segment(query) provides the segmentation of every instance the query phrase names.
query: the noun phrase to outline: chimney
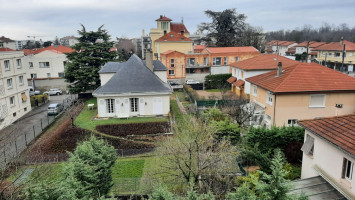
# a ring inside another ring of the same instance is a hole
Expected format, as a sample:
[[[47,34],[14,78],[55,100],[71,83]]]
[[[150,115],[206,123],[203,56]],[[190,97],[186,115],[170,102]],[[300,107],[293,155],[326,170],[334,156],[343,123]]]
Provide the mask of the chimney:
[[[168,34],[167,33],[166,29],[165,31],[164,29],[164,35]]]
[[[145,35],[145,30],[143,28],[142,33],[143,38]]]
[[[343,39],[344,41],[343,37],[341,37],[340,42],[340,46],[343,46]]]
[[[163,15],[160,15],[160,19],[164,18],[163,17]]]
[[[153,60],[152,53],[150,49],[147,49],[145,53],[146,65],[153,73]]]
[[[181,36],[184,36],[184,30],[181,31]]]
[[[282,62],[278,62],[277,71],[277,76],[275,77],[278,77],[282,75]]]

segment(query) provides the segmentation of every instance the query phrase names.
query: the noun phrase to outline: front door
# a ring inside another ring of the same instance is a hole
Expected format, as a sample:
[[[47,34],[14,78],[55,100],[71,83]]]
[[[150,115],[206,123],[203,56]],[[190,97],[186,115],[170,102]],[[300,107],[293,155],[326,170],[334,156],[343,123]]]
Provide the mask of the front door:
[[[162,98],[160,97],[154,97],[153,102],[153,114],[156,115],[162,115],[163,113],[163,107]]]

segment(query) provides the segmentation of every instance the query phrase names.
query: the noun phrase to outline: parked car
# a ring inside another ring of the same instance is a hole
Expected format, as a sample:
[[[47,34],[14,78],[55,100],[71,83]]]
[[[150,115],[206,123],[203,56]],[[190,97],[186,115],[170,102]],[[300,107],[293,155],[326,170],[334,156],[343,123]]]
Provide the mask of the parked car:
[[[200,82],[193,80],[186,80],[186,84],[196,84],[200,83]]]
[[[63,109],[64,108],[62,104],[56,103],[54,104],[50,104],[48,107],[47,112],[48,110],[48,115],[56,115],[60,113]]]
[[[48,90],[50,91],[46,91],[42,94],[55,95],[61,95],[62,94],[62,90],[57,88],[53,88],[53,89]]]
[[[32,86],[30,86],[28,87],[29,91],[29,95],[31,96],[38,95],[40,94],[40,91],[36,90],[35,92]]]

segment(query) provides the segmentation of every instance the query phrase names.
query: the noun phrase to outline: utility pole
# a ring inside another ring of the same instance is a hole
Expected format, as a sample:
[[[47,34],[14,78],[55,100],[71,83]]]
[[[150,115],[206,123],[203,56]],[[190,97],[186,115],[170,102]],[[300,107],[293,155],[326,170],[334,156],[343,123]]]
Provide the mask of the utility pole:
[[[342,63],[340,72],[341,70],[342,72],[344,65],[344,61],[346,53],[345,48],[347,47],[345,46],[347,45],[343,44],[342,58]]]
[[[307,48],[306,52],[307,50],[306,55],[306,63],[308,63],[308,59],[309,49],[309,40],[307,43]]]

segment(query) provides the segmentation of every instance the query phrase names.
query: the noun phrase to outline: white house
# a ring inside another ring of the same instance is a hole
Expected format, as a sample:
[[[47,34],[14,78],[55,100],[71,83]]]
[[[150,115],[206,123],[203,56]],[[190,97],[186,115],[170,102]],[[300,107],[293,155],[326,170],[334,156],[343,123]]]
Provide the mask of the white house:
[[[26,69],[22,63],[23,52],[19,51],[2,51],[0,47],[0,130],[9,125],[30,111],[31,109],[28,86],[26,79]]]
[[[13,50],[16,50],[16,43],[15,41],[10,39],[11,38],[7,38],[3,36],[1,36],[0,39],[0,48],[9,48]]]
[[[355,199],[355,175],[353,175],[355,159],[355,114],[351,114],[349,115],[337,116],[333,117],[309,120],[303,120],[299,121],[300,125],[305,128],[305,141],[302,147],[303,154],[302,165],[302,171],[301,178],[304,179],[311,179],[309,178],[320,176],[336,189],[348,199]]]
[[[147,58],[146,63],[134,54],[125,62],[109,62],[105,64],[99,72],[100,74],[101,86],[93,92],[93,96],[97,98],[98,106],[98,117],[111,117],[124,118],[136,116],[167,116],[170,110],[170,94],[173,92],[166,80],[166,72],[167,68],[159,61],[153,61],[151,55],[145,57]]]
[[[232,63],[231,65],[232,77],[228,80],[232,85],[232,90],[236,92],[239,95],[250,94],[250,83],[245,81],[245,79],[254,76],[268,72],[277,69],[278,62],[282,62],[283,67],[287,67],[289,66],[298,64],[299,62],[289,59],[285,57],[272,54],[264,54],[260,55],[241,61]]]

